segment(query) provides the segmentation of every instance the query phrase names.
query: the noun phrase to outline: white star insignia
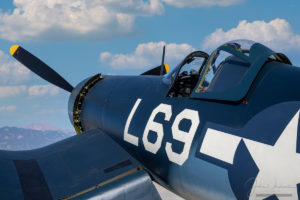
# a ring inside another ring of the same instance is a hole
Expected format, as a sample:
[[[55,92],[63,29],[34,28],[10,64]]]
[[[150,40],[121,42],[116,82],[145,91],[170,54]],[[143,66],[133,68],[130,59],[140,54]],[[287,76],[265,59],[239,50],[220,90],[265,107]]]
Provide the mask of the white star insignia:
[[[258,200],[266,198],[273,195],[276,195],[278,199],[282,200],[287,199],[298,199],[297,184],[300,183],[300,154],[296,152],[297,142],[297,138],[299,114],[299,110],[286,127],[277,141],[274,146],[269,145],[247,139],[243,139],[249,151],[259,170],[257,177],[251,191],[249,199],[253,199]]]

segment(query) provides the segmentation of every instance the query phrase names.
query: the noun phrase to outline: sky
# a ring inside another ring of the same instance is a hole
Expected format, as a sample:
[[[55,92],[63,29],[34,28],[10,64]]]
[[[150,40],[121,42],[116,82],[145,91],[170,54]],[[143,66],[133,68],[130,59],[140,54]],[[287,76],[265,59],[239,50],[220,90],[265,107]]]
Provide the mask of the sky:
[[[7,0],[0,3],[0,126],[24,126],[34,123],[48,123],[62,129],[73,129],[67,114],[67,108],[69,93],[51,85],[26,69],[9,55],[10,46],[17,44],[28,50],[50,66],[74,86],[84,79],[98,73],[114,75],[138,75],[160,64],[161,60],[162,47],[166,44],[166,62],[172,67],[176,66],[187,54],[195,50],[203,50],[210,54],[212,50],[227,41],[238,39],[248,39],[265,44],[275,51],[282,52],[288,56],[294,65],[300,66],[300,0],[277,1],[271,0],[139,0],[26,0]]]

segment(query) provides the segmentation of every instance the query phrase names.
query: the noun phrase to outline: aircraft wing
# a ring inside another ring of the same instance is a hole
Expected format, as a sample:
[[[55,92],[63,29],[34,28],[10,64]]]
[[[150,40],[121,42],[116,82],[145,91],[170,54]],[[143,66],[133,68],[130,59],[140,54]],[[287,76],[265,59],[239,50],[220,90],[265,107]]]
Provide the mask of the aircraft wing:
[[[106,134],[99,130],[91,130],[56,143],[39,149],[27,151],[0,151],[0,199],[41,199],[45,200],[52,199],[87,199],[93,197],[96,199],[122,199],[126,200],[137,199],[161,199],[155,188],[148,174],[142,168],[138,162],[134,159],[113,140]]]

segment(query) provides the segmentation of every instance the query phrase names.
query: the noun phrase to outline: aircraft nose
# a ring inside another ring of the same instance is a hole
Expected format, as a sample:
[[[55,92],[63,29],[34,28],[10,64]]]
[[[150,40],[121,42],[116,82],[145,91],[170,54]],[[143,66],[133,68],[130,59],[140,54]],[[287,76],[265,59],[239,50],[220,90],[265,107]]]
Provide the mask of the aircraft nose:
[[[94,76],[86,79],[78,84],[73,90],[70,96],[68,104],[68,112],[69,118],[71,122],[74,127],[77,134],[82,134],[83,130],[81,122],[81,117],[82,105],[85,98],[91,88],[99,81],[103,79],[104,78],[100,75],[102,74],[98,74]]]

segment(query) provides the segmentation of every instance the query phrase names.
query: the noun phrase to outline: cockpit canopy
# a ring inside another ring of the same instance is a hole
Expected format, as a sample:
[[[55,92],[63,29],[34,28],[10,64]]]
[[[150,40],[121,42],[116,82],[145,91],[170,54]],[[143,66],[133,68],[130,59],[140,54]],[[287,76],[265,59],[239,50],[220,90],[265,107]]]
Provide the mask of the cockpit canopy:
[[[275,52],[261,44],[248,40],[237,40],[233,41],[230,41],[219,47],[208,57],[205,52],[197,53],[195,52],[189,55],[179,66],[174,77],[175,77],[173,85],[169,93],[169,97],[187,97],[208,99],[232,101],[239,101],[245,96],[251,84],[261,68],[267,61],[274,61],[287,64],[291,64],[288,58],[283,54]]]
[[[202,78],[200,82],[200,87],[198,87],[198,91],[201,90],[204,92],[207,91],[213,91],[218,92],[226,90],[235,86],[239,83],[244,75],[248,70],[251,64],[246,60],[240,57],[233,55],[229,52],[223,50],[222,51],[220,47],[214,51],[211,55],[209,59],[205,69],[204,69]],[[227,46],[245,55],[249,55],[250,49],[254,42],[247,40],[240,40],[236,41],[232,41],[227,43],[221,46]]]

